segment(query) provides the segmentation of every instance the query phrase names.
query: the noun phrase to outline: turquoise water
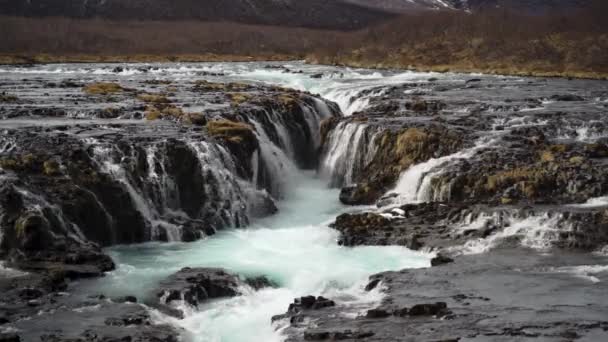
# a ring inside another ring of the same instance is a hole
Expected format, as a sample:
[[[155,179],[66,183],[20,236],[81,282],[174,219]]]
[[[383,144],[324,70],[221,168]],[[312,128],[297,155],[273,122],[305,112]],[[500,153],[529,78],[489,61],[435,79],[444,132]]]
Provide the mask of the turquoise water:
[[[188,244],[149,244],[131,247],[118,247],[111,249],[110,253],[118,265],[118,269],[94,285],[106,295],[114,296],[132,294],[139,297],[151,294],[159,280],[184,267],[222,267],[244,276],[265,275],[280,285],[279,289],[266,289],[258,292],[248,291],[244,296],[207,303],[196,309],[186,308],[187,316],[183,321],[159,316],[159,319],[181,326],[190,334],[190,339],[199,342],[238,342],[281,341],[280,331],[269,323],[273,315],[284,313],[294,298],[305,295],[323,295],[352,307],[353,315],[371,306],[381,298],[381,293],[362,291],[369,275],[386,270],[429,266],[430,255],[416,252],[400,247],[368,247],[346,248],[336,245],[337,232],[326,226],[336,215],[347,210],[338,202],[338,191],[326,188],[326,182],[317,178],[311,173],[301,173],[292,187],[290,196],[280,204],[280,214],[255,222],[249,229],[224,231],[208,239]]]

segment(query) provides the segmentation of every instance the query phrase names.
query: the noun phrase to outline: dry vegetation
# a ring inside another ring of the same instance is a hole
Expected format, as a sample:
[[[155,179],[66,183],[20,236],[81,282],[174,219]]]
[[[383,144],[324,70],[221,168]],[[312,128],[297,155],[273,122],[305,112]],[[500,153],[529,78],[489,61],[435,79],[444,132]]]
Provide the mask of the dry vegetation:
[[[83,91],[90,95],[107,95],[119,93],[124,90],[119,84],[115,83],[99,82],[95,82],[84,86]]]
[[[405,16],[380,26],[358,32],[332,49],[318,49],[309,55],[309,61],[330,64],[344,64],[354,66],[412,68],[437,71],[478,71],[513,74],[602,78],[608,76],[608,21],[605,16],[608,11],[608,2],[602,0],[594,3],[591,8],[567,14],[550,14],[543,16],[530,16],[509,12],[505,10],[486,12],[474,15],[450,12],[442,12]]]
[[[311,62],[371,67],[411,68],[439,71],[479,71],[512,74],[526,74],[601,78],[608,76],[608,21],[604,19],[608,10],[608,1],[598,0],[591,9],[565,14],[553,14],[542,16],[530,16],[504,11],[483,12],[472,15],[459,12],[430,12],[411,14],[365,30],[350,32],[325,31],[308,29],[191,21],[177,22],[79,20],[62,18],[29,19],[23,18],[0,18],[4,34],[0,36],[0,63],[83,61],[121,62],[126,61],[216,61],[278,60],[306,58]]]

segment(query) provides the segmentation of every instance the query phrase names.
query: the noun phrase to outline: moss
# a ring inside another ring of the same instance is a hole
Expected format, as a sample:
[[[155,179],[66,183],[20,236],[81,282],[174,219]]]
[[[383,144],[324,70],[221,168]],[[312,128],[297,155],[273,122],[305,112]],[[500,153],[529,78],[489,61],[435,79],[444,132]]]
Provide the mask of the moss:
[[[524,193],[526,192],[532,193],[533,191],[532,187],[536,188],[547,181],[549,177],[548,172],[542,168],[534,168],[522,167],[500,172],[487,177],[485,187],[487,191],[496,191],[505,187],[522,182],[525,182],[523,188],[528,187],[528,192],[526,189],[522,189]]]
[[[580,156],[574,156],[570,158],[569,161],[572,164],[579,165],[584,163],[585,159],[584,157]]]
[[[232,103],[232,105],[239,105],[252,99],[252,95],[244,93],[231,93],[228,95]]]
[[[104,82],[97,82],[86,85],[83,89],[84,92],[90,95],[107,95],[119,93],[124,91],[125,89],[116,83]]]
[[[222,120],[209,121],[206,126],[209,133],[213,136],[220,136],[237,137],[242,134],[248,134],[253,132],[253,128],[249,125],[244,123],[222,119]]]
[[[17,160],[10,158],[3,158],[1,159],[0,160],[0,168],[8,170],[17,170],[19,167],[19,163]]]
[[[146,120],[152,121],[155,120],[160,119],[161,115],[161,113],[158,109],[154,108],[156,107],[148,106],[146,110],[145,115]]]
[[[297,99],[294,95],[290,94],[281,94],[277,96],[277,100],[284,106],[288,107],[292,107],[296,105],[297,103]]]
[[[226,92],[231,91],[236,92],[240,92],[245,91],[252,88],[252,86],[244,83],[233,82],[231,83],[221,83],[211,82],[204,80],[196,82],[194,88],[196,91],[215,92],[220,92],[218,91]]]
[[[161,113],[166,116],[170,116],[175,118],[179,118],[183,116],[184,114],[183,110],[180,108],[172,105],[166,107],[161,110]]]
[[[0,103],[11,103],[19,101],[17,100],[19,99],[15,96],[6,94],[7,93],[4,93],[0,94]]]
[[[560,154],[563,153],[567,152],[570,148],[570,146],[569,145],[561,144],[556,144],[558,145],[553,145],[549,148],[551,152]]]
[[[26,154],[21,157],[21,161],[23,168],[29,169],[33,169],[35,166],[37,159],[36,161],[36,156],[30,153]]]
[[[145,94],[140,94],[136,97],[143,102],[151,104],[168,104],[172,102],[164,95],[162,94],[155,94],[143,93]]]
[[[502,197],[501,200],[501,204],[506,205],[512,204],[513,203],[513,199],[512,199],[508,197]]]
[[[427,155],[429,146],[429,135],[423,131],[417,128],[408,128],[408,129],[398,134],[393,147],[394,151],[400,158],[400,164],[403,166],[407,166],[416,160],[427,159],[422,155]]]
[[[200,113],[188,113],[183,116],[182,121],[183,121],[189,124],[201,126],[205,126],[207,124],[207,120],[204,114]]]
[[[541,158],[540,158],[542,162],[553,162],[555,161],[555,157],[553,153],[550,151],[543,151],[541,154]]]
[[[60,165],[57,161],[53,160],[48,160],[43,163],[43,173],[48,176],[55,176],[59,174],[60,174]]]

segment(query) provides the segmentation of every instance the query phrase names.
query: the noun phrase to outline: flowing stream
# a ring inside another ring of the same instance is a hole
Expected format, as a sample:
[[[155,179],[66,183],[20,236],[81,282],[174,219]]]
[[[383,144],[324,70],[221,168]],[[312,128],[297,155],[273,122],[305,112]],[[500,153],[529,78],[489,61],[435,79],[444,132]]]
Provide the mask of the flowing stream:
[[[319,172],[297,170],[293,163],[295,148],[279,116],[271,118],[283,146],[275,145],[257,121],[252,122],[261,144],[261,154],[255,155],[252,164],[266,163],[275,184],[269,191],[278,199],[278,213],[270,217],[250,221],[246,228],[220,230],[216,235],[191,243],[172,242],[113,247],[108,250],[118,267],[104,278],[83,282],[78,290],[85,294],[103,293],[111,298],[133,294],[141,300],[157,302],[155,290],[160,281],[184,267],[222,267],[243,277],[266,276],[279,286],[256,291],[245,287],[243,296],[206,302],[196,308],[181,306],[186,315],[183,320],[171,318],[152,309],[157,320],[182,327],[188,336],[186,342],[270,342],[283,340],[280,323],[271,325],[272,316],[285,313],[294,298],[310,295],[325,296],[350,309],[342,312],[356,317],[374,306],[383,298],[380,290],[364,291],[369,276],[382,271],[429,267],[431,255],[396,246],[347,248],[337,245],[338,233],[327,225],[338,215],[353,209],[342,206],[339,201],[339,190],[331,188],[355,183],[355,164],[366,165],[376,153],[375,140],[379,132],[369,123],[354,120],[341,122],[328,139],[328,154],[321,159]],[[142,70],[141,65],[127,64],[117,72],[114,65],[93,64],[36,66],[31,68],[0,69],[0,74],[16,80],[34,75],[59,84],[68,76],[87,81],[117,81],[126,88],[147,81],[170,80],[177,86],[184,84],[181,95],[174,101],[187,103],[189,110],[201,112],[226,105],[206,101],[190,89],[194,81],[266,83],[310,92],[337,103],[346,117],[368,106],[372,97],[388,94],[395,85],[407,83],[412,87],[399,93],[410,99],[423,93],[433,83],[438,94],[450,90],[454,113],[465,116],[472,108],[500,114],[501,108],[510,108],[511,101],[501,97],[506,88],[490,88],[479,91],[493,107],[483,108],[461,89],[472,75],[366,70],[309,65],[293,62],[288,64],[270,63],[236,63],[152,64]],[[501,146],[496,139],[504,130],[546,124],[531,114],[519,117],[497,120],[473,145],[451,154],[430,159],[405,170],[389,193],[395,194],[393,205],[447,200],[450,189],[433,190],[431,180],[451,164],[472,158],[478,151]],[[118,162],[127,157],[93,139],[88,139],[97,160],[106,172],[124,184],[146,220],[154,227],[168,226],[164,219],[169,214],[175,186],[164,169],[162,143],[146,145],[144,162],[150,165],[147,177],[162,195],[154,201],[142,198]],[[257,173],[253,177],[252,184],[241,185],[232,175],[235,165],[224,163],[223,152],[209,149],[204,142],[187,142],[187,147],[195,152],[200,163],[218,184],[217,203],[234,203],[223,216],[234,226],[245,226],[238,208],[247,191],[257,187]],[[504,233],[471,242],[465,246],[468,253],[481,253],[494,246],[496,240],[519,234],[525,235],[524,246],[541,248],[556,235],[559,217],[516,218]],[[555,135],[562,139],[594,141],[607,135],[602,125],[575,124],[562,126]],[[317,98],[315,103],[306,105],[308,109],[314,108],[318,117],[307,111],[310,131],[318,132],[320,120],[329,117],[330,107]],[[65,88],[51,88],[51,97],[66,108],[66,117],[81,118],[81,105],[65,105],[63,100]],[[25,101],[41,101],[38,92],[24,87],[17,95]],[[457,229],[463,230],[480,227],[493,217],[481,216]],[[508,77],[511,95],[522,97],[517,86],[527,80]],[[607,200],[601,196],[578,207],[604,206]],[[535,111],[548,107],[562,108],[567,105],[542,102]],[[10,125],[27,127],[29,120],[14,120]],[[534,95],[545,99],[556,92],[548,90]],[[4,152],[15,147],[7,140],[0,148]],[[50,126],[66,123],[45,119],[42,124]],[[315,150],[320,144],[320,137],[316,133],[312,139]],[[180,235],[169,232],[166,239],[177,241]],[[504,77],[483,75],[484,80],[500,80]],[[10,271],[0,267],[0,275]]]
[[[368,276],[377,272],[407,268],[428,267],[430,255],[412,251],[401,247],[368,247],[346,248],[336,245],[337,232],[327,227],[327,223],[346,208],[339,205],[337,190],[327,188],[326,181],[318,178],[312,172],[300,172],[288,195],[280,204],[279,214],[253,223],[248,229],[224,231],[208,239],[188,244],[179,243],[167,244],[154,243],[136,246],[111,248],[110,253],[117,263],[119,268],[103,279],[95,282],[93,286],[108,295],[115,296],[131,294],[153,296],[153,290],[160,280],[183,267],[222,267],[244,276],[264,275],[281,286],[256,292],[244,288],[245,295],[203,304],[196,310],[186,308],[186,319],[178,320],[159,316],[159,320],[166,320],[182,327],[190,334],[193,341],[212,342],[281,341],[280,327],[270,325],[272,315],[284,313],[294,298],[306,295],[322,295],[352,307],[352,315],[363,312],[382,298],[378,291],[364,292]]]

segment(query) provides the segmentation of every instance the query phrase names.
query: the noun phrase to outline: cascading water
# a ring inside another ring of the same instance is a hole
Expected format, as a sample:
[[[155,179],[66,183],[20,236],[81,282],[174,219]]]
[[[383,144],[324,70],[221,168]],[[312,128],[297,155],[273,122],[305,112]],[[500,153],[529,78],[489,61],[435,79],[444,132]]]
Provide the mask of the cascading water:
[[[574,230],[572,225],[563,214],[549,212],[537,214],[523,215],[516,212],[502,212],[504,213],[482,214],[475,218],[455,227],[456,233],[463,233],[469,231],[485,228],[489,225],[492,225],[502,229],[484,238],[473,239],[468,241],[462,246],[452,248],[453,251],[465,254],[477,254],[486,252],[511,239],[517,239],[519,244],[524,247],[541,250],[546,250],[553,246],[560,238],[560,234]]]
[[[471,158],[478,151],[492,146],[497,141],[496,137],[491,136],[487,136],[479,139],[473,147],[458,152],[453,154],[438,158],[433,158],[427,161],[410,167],[401,174],[396,185],[388,194],[397,194],[396,200],[392,204],[402,204],[428,202],[449,199],[449,186],[436,193],[431,185],[432,178],[442,173],[443,168],[451,163],[459,160]]]
[[[370,247],[342,248],[336,244],[337,232],[327,227],[326,223],[343,210],[337,200],[337,190],[326,189],[325,182],[309,172],[298,175],[288,195],[279,205],[279,215],[256,221],[248,230],[226,230],[209,239],[189,244],[175,244],[169,247],[157,244],[153,244],[136,247],[118,247],[111,250],[112,255],[119,265],[117,270],[94,285],[110,295],[122,295],[136,293],[150,293],[161,279],[185,266],[196,267],[222,267],[245,276],[265,275],[278,284],[281,288],[261,290],[257,292],[246,290],[243,296],[207,303],[198,308],[187,308],[187,317],[183,320],[177,320],[158,315],[159,320],[184,327],[194,342],[222,341],[227,342],[282,341],[281,332],[270,325],[272,315],[283,313],[294,298],[305,295],[325,295],[351,308],[353,314],[364,312],[380,300],[380,292],[367,292],[363,290],[369,275],[377,272],[408,267],[423,267],[428,266],[431,255],[411,251],[402,247]]]
[[[319,170],[322,175],[330,179],[330,186],[339,187],[353,184],[357,176],[357,172],[371,162],[377,149],[376,139],[380,131],[374,129],[364,123],[352,122],[341,122],[331,133],[328,139],[326,150],[323,153]]]

